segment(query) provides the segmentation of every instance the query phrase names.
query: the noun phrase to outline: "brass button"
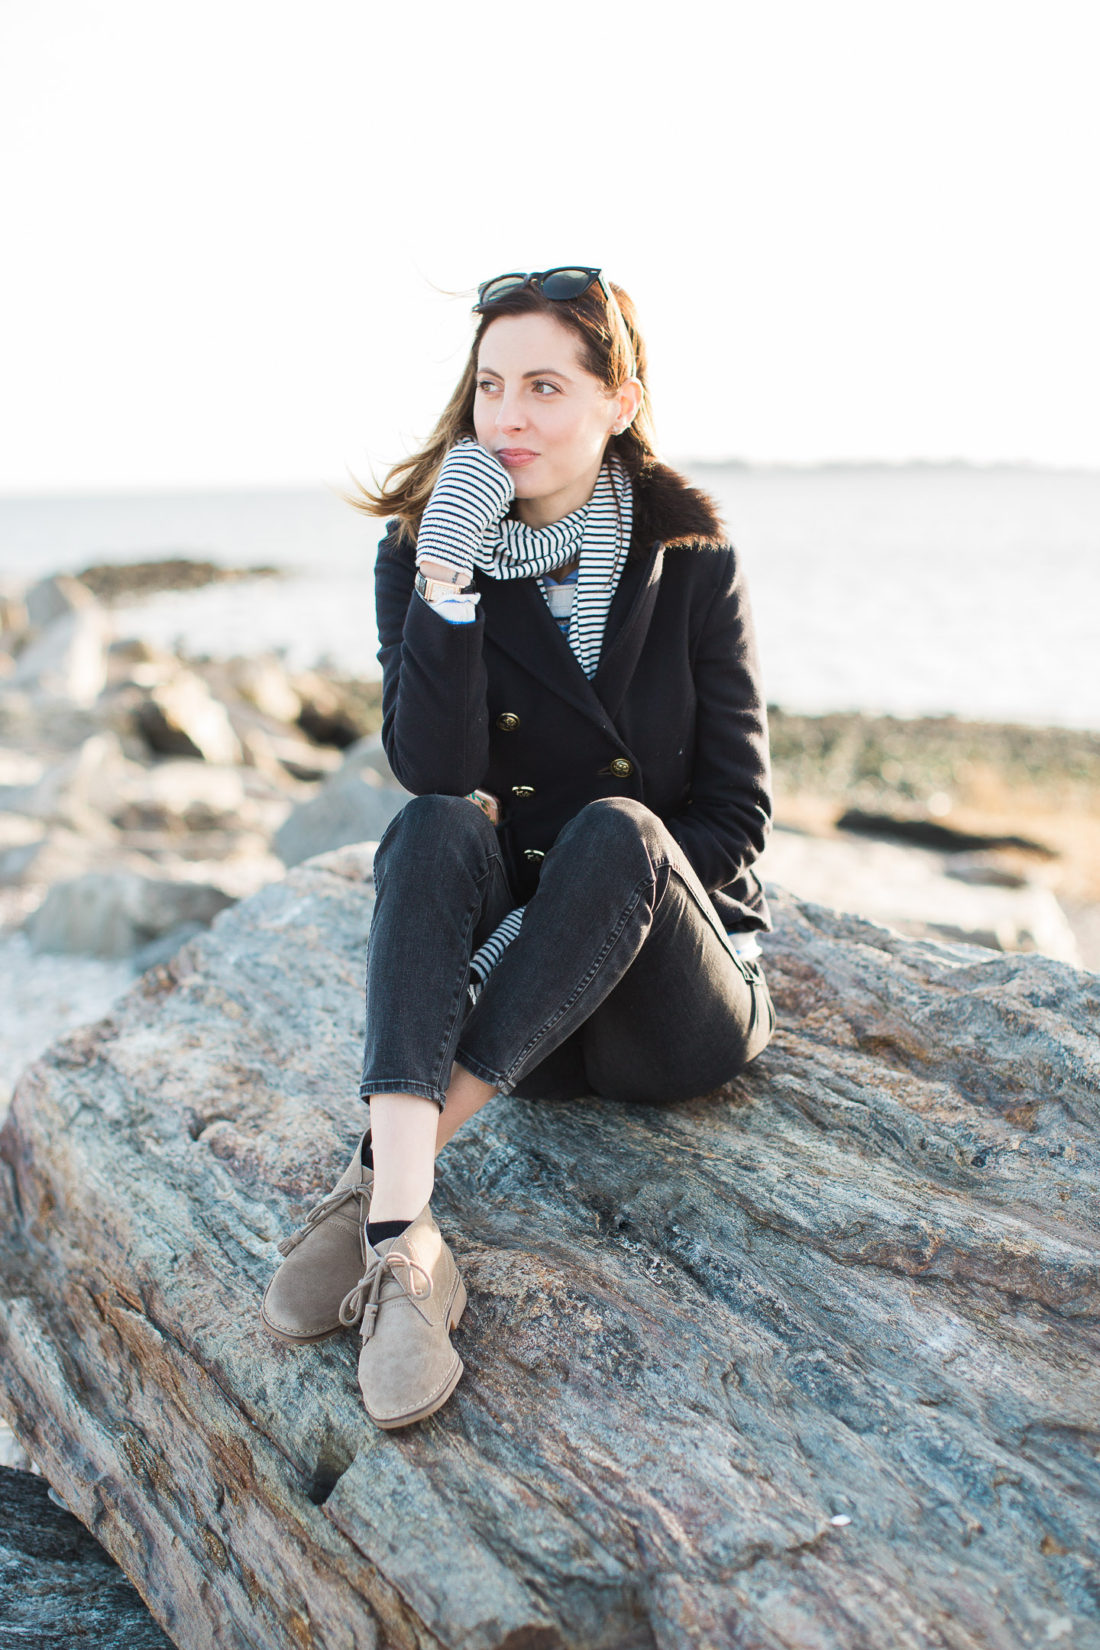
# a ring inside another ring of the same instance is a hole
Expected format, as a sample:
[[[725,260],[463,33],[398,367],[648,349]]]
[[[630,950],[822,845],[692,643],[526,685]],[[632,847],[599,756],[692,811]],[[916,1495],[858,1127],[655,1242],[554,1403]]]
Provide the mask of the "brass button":
[[[620,757],[613,760],[610,765],[610,770],[613,775],[618,778],[625,778],[630,776],[633,771],[633,764],[626,758]]]
[[[509,732],[515,731],[520,725],[520,718],[516,713],[504,712],[496,718],[496,725],[499,730]]]
[[[542,860],[545,856],[544,851],[529,848],[523,851],[524,858],[529,862],[536,863]]]
[[[521,800],[530,798],[535,795],[535,790],[533,786],[520,784],[512,787],[512,793],[516,798]]]

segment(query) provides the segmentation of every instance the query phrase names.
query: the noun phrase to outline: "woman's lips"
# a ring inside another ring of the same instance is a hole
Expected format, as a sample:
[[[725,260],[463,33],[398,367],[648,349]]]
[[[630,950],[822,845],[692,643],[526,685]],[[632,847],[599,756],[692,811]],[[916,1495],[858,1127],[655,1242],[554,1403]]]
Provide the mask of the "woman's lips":
[[[509,468],[519,468],[528,464],[538,457],[537,453],[524,449],[504,449],[497,452],[497,456],[501,463]]]

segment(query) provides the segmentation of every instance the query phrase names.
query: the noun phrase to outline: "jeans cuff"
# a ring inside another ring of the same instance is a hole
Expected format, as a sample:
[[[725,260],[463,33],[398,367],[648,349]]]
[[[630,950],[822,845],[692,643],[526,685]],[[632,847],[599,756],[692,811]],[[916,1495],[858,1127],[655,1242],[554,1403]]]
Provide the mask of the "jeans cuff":
[[[365,1079],[360,1083],[359,1099],[368,1105],[372,1094],[406,1094],[434,1100],[442,1113],[445,1107],[446,1095],[445,1091],[435,1085],[427,1084],[401,1077],[376,1080]]]
[[[494,1087],[498,1096],[506,1096],[511,1092],[512,1084],[508,1083],[499,1073],[493,1071],[465,1053],[460,1045],[454,1056],[455,1061],[473,1076]]]

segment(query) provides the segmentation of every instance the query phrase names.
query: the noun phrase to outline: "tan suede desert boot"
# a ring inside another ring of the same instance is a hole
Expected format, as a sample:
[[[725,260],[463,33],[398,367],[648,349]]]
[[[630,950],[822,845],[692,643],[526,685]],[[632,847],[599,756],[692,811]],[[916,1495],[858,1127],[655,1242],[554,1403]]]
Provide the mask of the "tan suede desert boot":
[[[427,1418],[449,1398],[463,1373],[463,1363],[450,1345],[449,1332],[456,1327],[466,1306],[466,1291],[451,1254],[427,1206],[405,1232],[368,1249],[366,1271],[342,1304],[341,1317],[349,1325],[361,1320],[362,1345],[359,1358],[359,1383],[368,1414],[381,1429],[394,1429]]]
[[[310,1210],[302,1227],[278,1244],[279,1251],[287,1257],[271,1279],[264,1294],[260,1313],[263,1326],[276,1338],[292,1344],[304,1344],[324,1339],[344,1327],[340,1314],[341,1303],[363,1271],[368,1255],[365,1231],[373,1180],[369,1126],[334,1189]]]

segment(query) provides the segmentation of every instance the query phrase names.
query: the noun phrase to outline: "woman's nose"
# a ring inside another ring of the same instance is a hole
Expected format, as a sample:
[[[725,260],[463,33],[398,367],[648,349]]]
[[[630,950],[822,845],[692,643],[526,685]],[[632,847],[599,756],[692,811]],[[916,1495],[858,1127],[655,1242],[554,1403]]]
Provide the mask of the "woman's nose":
[[[498,408],[496,423],[500,429],[514,429],[521,428],[525,421],[521,395],[505,393],[501,398]]]

